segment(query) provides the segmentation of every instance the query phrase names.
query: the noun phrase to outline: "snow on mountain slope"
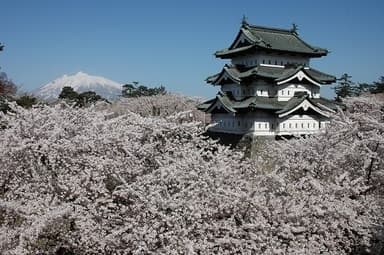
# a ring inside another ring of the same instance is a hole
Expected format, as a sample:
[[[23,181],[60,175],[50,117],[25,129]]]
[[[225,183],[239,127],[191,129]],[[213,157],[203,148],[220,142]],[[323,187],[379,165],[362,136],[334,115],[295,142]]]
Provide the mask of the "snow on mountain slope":
[[[109,100],[113,100],[117,99],[119,95],[121,95],[122,88],[122,84],[113,81],[99,76],[94,76],[87,74],[83,72],[79,72],[74,75],[64,75],[45,85],[38,89],[34,94],[40,98],[46,100],[50,100],[57,99],[63,87],[68,86],[72,87],[75,91],[79,93],[87,91],[94,91],[99,95]]]

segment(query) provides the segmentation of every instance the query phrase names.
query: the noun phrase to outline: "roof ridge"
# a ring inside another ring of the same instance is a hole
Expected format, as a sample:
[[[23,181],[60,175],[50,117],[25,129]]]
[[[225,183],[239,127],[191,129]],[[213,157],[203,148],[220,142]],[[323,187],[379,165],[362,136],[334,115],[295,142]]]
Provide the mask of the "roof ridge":
[[[248,27],[253,29],[264,30],[269,30],[271,32],[283,32],[291,34],[295,34],[291,29],[277,28],[275,27],[261,26],[249,24],[248,24],[243,27]]]

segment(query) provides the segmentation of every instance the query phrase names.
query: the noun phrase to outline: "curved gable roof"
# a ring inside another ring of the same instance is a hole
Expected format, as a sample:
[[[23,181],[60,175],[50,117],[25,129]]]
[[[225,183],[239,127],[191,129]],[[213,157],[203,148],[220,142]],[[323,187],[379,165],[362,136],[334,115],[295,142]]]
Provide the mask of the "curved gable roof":
[[[274,80],[276,81],[278,85],[284,84],[292,80],[297,79],[301,82],[304,79],[311,83],[315,85],[320,86],[323,84],[328,84],[332,83],[336,81],[336,77],[332,76],[310,68],[302,66],[298,66],[298,67],[290,69],[287,69],[281,76]]]
[[[216,57],[225,58],[231,57],[239,53],[245,53],[253,49],[258,48],[268,50],[301,54],[316,57],[324,56],[328,54],[328,50],[310,45],[300,38],[296,32],[292,30],[265,27],[246,24],[243,24],[235,39],[229,48],[215,52]],[[242,35],[246,38],[250,45],[246,45],[239,43],[239,41]]]
[[[240,78],[240,74],[238,70],[232,66],[225,65],[222,70],[221,72],[214,76],[208,77],[206,80],[207,82],[212,84],[215,85],[219,85],[224,80],[230,79],[231,80],[235,83],[239,84],[241,80]]]
[[[322,107],[320,107],[314,102],[306,95],[307,96],[297,97],[292,97],[287,103],[284,107],[284,108],[276,112],[280,118],[291,114],[301,109],[305,111],[309,109],[311,109],[323,116],[325,117],[329,117],[330,115],[326,112],[324,111]]]

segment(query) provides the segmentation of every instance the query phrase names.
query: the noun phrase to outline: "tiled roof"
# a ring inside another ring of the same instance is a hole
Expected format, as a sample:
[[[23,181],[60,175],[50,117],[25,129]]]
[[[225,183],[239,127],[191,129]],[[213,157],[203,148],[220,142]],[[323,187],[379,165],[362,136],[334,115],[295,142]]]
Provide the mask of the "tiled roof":
[[[301,70],[305,73],[310,77],[322,84],[329,84],[335,82],[336,77],[319,71],[314,69],[302,66],[284,66],[286,67],[259,65],[255,67],[247,68],[241,68],[238,66],[230,65],[226,65],[221,72],[215,75],[208,77],[206,80],[207,83],[215,84],[225,72],[235,80],[239,82],[245,79],[252,77],[258,77],[262,78],[271,79],[275,81],[283,80],[293,75]]]
[[[235,40],[229,48],[219,51],[214,54],[218,57],[225,58],[232,57],[240,53],[245,53],[257,49],[272,50],[282,52],[296,53],[315,57],[319,57],[327,55],[328,51],[325,49],[313,46],[302,40],[294,30],[271,28],[246,24],[243,24]],[[235,43],[241,35],[245,36],[249,42],[249,45],[235,45]]]
[[[198,109],[206,112],[210,112],[214,107],[217,102],[220,102],[223,107],[229,112],[233,113],[250,111],[253,109],[269,110],[273,111],[277,114],[285,113],[293,109],[304,101],[307,100],[314,106],[319,108],[323,111],[328,109],[335,110],[337,109],[337,104],[333,101],[322,98],[314,99],[315,98],[310,98],[306,95],[300,95],[292,97],[289,101],[279,101],[274,97],[267,97],[253,96],[245,98],[241,100],[235,100],[230,93],[224,93],[220,91],[215,98],[198,105]]]

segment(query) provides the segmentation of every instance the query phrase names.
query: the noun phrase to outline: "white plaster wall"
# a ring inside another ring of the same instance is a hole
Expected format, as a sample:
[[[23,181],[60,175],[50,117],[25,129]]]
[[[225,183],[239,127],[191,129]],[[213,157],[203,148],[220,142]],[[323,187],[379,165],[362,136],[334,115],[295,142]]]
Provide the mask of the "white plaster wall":
[[[319,98],[320,96],[320,89],[319,87],[315,85],[299,84],[295,84],[287,83],[289,84],[278,85],[277,87],[277,91],[278,101],[287,101],[293,97],[296,91],[297,92],[305,92],[309,94],[311,98]]]
[[[252,133],[255,135],[275,135],[275,131],[276,123],[274,116],[269,115],[269,114],[262,111],[252,113],[242,114],[233,115],[235,114],[214,114],[212,117],[212,122],[218,124],[214,127],[210,129],[213,131],[227,133],[239,134]]]
[[[293,64],[291,63],[299,64],[307,66],[309,66],[310,62],[310,59],[306,57],[294,56],[286,55],[268,54],[260,52],[250,55],[244,56],[240,56],[232,59],[232,64],[239,65],[244,65],[248,67],[255,66],[259,64],[275,65],[279,66],[283,66],[287,64]]]
[[[329,123],[329,120],[315,115],[293,115],[283,119],[276,119],[275,116],[262,111],[258,111],[241,115],[229,114],[212,114],[212,122],[218,124],[209,130],[223,133],[242,134],[251,133],[255,136],[264,136],[287,135],[294,135],[313,134],[323,132]]]
[[[213,114],[212,117],[212,123],[217,123],[217,125],[210,129],[212,131],[225,133],[242,134],[246,133],[246,127],[242,120],[237,118],[234,114]]]
[[[280,119],[277,123],[276,127],[276,135],[293,135],[308,134],[317,133],[322,130],[324,130],[326,126],[329,121],[321,117],[313,115],[292,115],[284,119]]]
[[[251,85],[247,86],[235,84],[226,84],[221,86],[221,90],[224,92],[230,91],[235,98],[235,99],[240,100],[244,98],[249,96],[278,97],[278,101],[287,101],[293,97],[296,92],[305,92],[309,94],[311,98],[320,98],[320,87],[315,85],[303,84],[293,84],[291,83],[279,85],[269,84],[261,80],[252,83]]]
[[[232,92],[232,95],[236,98],[234,99],[240,100],[244,98],[245,97],[252,96],[256,96],[272,97],[276,95],[276,85],[265,83],[267,82],[261,81],[257,81],[248,86],[235,84],[225,84],[221,86],[221,90],[224,92]]]
[[[276,94],[277,88],[275,84],[269,84],[262,80],[257,80],[259,81],[255,81],[249,86],[253,89],[254,93],[252,95],[262,96],[267,97],[274,97]]]

